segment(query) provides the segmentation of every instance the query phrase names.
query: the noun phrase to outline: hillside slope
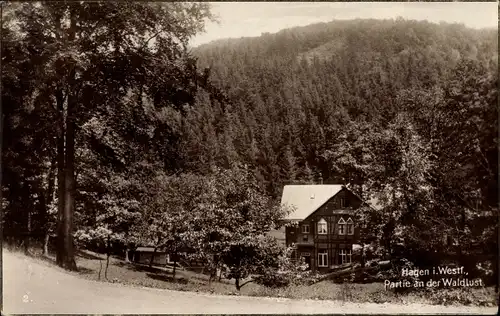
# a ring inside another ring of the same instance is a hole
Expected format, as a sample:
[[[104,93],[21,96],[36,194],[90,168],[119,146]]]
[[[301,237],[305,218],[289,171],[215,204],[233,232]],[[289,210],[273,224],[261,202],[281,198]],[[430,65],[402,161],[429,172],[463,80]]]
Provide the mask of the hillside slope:
[[[227,296],[220,296],[130,287],[116,284],[97,282],[81,279],[55,268],[37,262],[30,258],[3,250],[3,299],[2,314],[61,314],[134,314],[165,313],[170,314],[179,313],[194,314],[211,313],[251,314],[260,313],[264,314],[299,313],[406,313],[418,312],[459,314],[464,313],[494,314],[495,308],[478,308],[414,305],[359,304],[332,302],[304,301]]]
[[[354,123],[364,122],[371,126],[385,126],[404,111],[402,95],[407,91],[430,93],[448,85],[456,76],[456,70],[467,61],[481,66],[484,72],[496,72],[498,39],[496,30],[474,30],[461,25],[399,20],[365,20],[337,21],[287,29],[274,34],[264,34],[260,37],[220,40],[193,49],[201,67],[211,67],[211,81],[229,96],[230,104],[224,106],[200,96],[198,109],[189,117],[185,132],[186,164],[193,169],[202,170],[213,164],[226,166],[239,162],[255,166],[270,193],[279,198],[281,185],[294,180],[306,182],[330,179],[337,181],[349,181],[325,161],[323,155],[329,139],[336,138]]]

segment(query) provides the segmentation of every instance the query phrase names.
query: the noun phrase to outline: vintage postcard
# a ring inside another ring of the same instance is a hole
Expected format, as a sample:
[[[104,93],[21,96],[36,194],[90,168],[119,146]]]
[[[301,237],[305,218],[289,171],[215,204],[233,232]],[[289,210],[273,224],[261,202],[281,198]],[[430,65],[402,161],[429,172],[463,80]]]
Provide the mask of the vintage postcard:
[[[499,239],[498,164],[498,2],[283,2],[1,1],[1,121],[2,289],[2,314],[13,314],[496,314],[498,310],[498,243]]]

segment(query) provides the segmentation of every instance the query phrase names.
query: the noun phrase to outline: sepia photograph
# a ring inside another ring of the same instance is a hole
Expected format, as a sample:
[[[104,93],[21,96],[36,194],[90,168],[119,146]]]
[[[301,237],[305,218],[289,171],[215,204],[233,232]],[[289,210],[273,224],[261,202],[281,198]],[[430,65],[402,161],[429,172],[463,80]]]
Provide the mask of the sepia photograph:
[[[62,1],[0,1],[1,22],[0,107],[1,303],[1,314],[460,314],[495,315],[499,312],[498,61],[498,2],[222,2]]]

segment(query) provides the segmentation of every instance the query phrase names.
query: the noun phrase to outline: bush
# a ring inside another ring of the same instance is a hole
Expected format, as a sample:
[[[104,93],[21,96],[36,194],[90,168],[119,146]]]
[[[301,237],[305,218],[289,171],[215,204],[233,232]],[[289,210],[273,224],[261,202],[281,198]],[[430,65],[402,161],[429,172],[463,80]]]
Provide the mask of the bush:
[[[290,275],[285,274],[281,273],[276,273],[268,272],[261,276],[255,278],[255,282],[261,285],[271,288],[280,288],[285,287],[291,284],[292,283],[292,279]]]
[[[294,285],[296,286],[301,285],[310,285],[314,283],[316,279],[320,275],[313,275],[308,271],[299,272],[295,271],[270,271],[262,275],[254,278],[255,283],[271,288],[283,288]]]
[[[270,288],[282,288],[292,284],[298,285],[307,283],[310,272],[307,270],[308,266],[305,262],[293,260],[292,259],[293,248],[289,247],[282,250],[277,259],[276,265],[272,265],[267,267],[260,276],[254,278],[254,282]]]

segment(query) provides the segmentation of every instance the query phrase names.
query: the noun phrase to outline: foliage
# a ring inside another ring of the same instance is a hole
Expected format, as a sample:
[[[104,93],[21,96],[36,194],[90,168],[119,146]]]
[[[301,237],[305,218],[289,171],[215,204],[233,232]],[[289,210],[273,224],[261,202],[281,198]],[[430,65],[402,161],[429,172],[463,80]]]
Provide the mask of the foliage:
[[[293,249],[289,247],[285,249],[281,248],[278,253],[274,254],[277,259],[276,265],[267,267],[263,274],[255,277],[255,282],[270,288],[280,288],[288,286],[292,284],[306,284],[308,283],[310,271],[306,269],[308,268],[307,263],[292,260],[292,255]]]
[[[185,237],[189,233],[191,228],[190,215],[203,201],[202,199],[205,188],[204,178],[193,174],[184,173],[180,175],[167,176],[164,174],[158,174],[150,183],[148,194],[144,202],[145,208],[143,213],[139,221],[140,241],[142,244],[149,245],[166,250],[176,258],[178,254],[187,252],[192,253],[193,243],[198,243],[199,241],[189,239]]]
[[[21,134],[4,144],[8,171],[13,174],[6,179],[14,186],[18,177],[35,182],[31,190],[21,181],[23,195],[19,195],[17,187],[8,189],[15,196],[51,196],[49,190],[43,190],[42,178],[48,178],[47,188],[53,186],[54,176],[46,176],[57,161],[58,239],[58,263],[69,269],[75,269],[72,246],[73,218],[79,186],[77,170],[81,167],[79,152],[85,158],[94,156],[93,162],[108,166],[106,178],[113,178],[113,172],[123,172],[126,166],[135,165],[137,161],[163,164],[169,168],[174,167],[168,159],[175,138],[161,112],[162,107],[180,109],[187,104],[191,104],[199,85],[203,86],[194,61],[186,49],[188,40],[203,28],[204,19],[211,17],[207,5],[198,3],[165,3],[148,4],[127,1],[123,3],[56,3],[50,2],[17,4],[10,6],[8,23],[1,25],[7,39],[2,48],[2,55],[7,57],[4,62],[7,72],[2,96],[9,131]],[[31,213],[40,214],[40,222],[46,222],[46,203],[41,201],[36,212],[24,206],[18,208],[28,215],[17,212],[28,221],[24,225],[27,235],[31,234]],[[26,159],[18,161],[14,160],[20,152]],[[113,203],[119,203],[120,198],[112,196]],[[93,172],[84,167],[83,172]]]
[[[277,227],[278,223],[284,214],[279,205],[267,197],[248,168],[244,167],[238,167],[230,170],[215,169],[213,174],[207,178],[205,183],[206,189],[198,194],[203,197],[203,202],[186,214],[190,229],[181,235],[183,239],[188,240],[197,255],[202,257],[215,272],[221,262],[228,268],[228,277],[236,279],[236,286],[239,291],[239,281],[253,274],[259,274],[263,268],[273,264],[273,250],[277,247],[274,241],[266,236],[267,232]]]

